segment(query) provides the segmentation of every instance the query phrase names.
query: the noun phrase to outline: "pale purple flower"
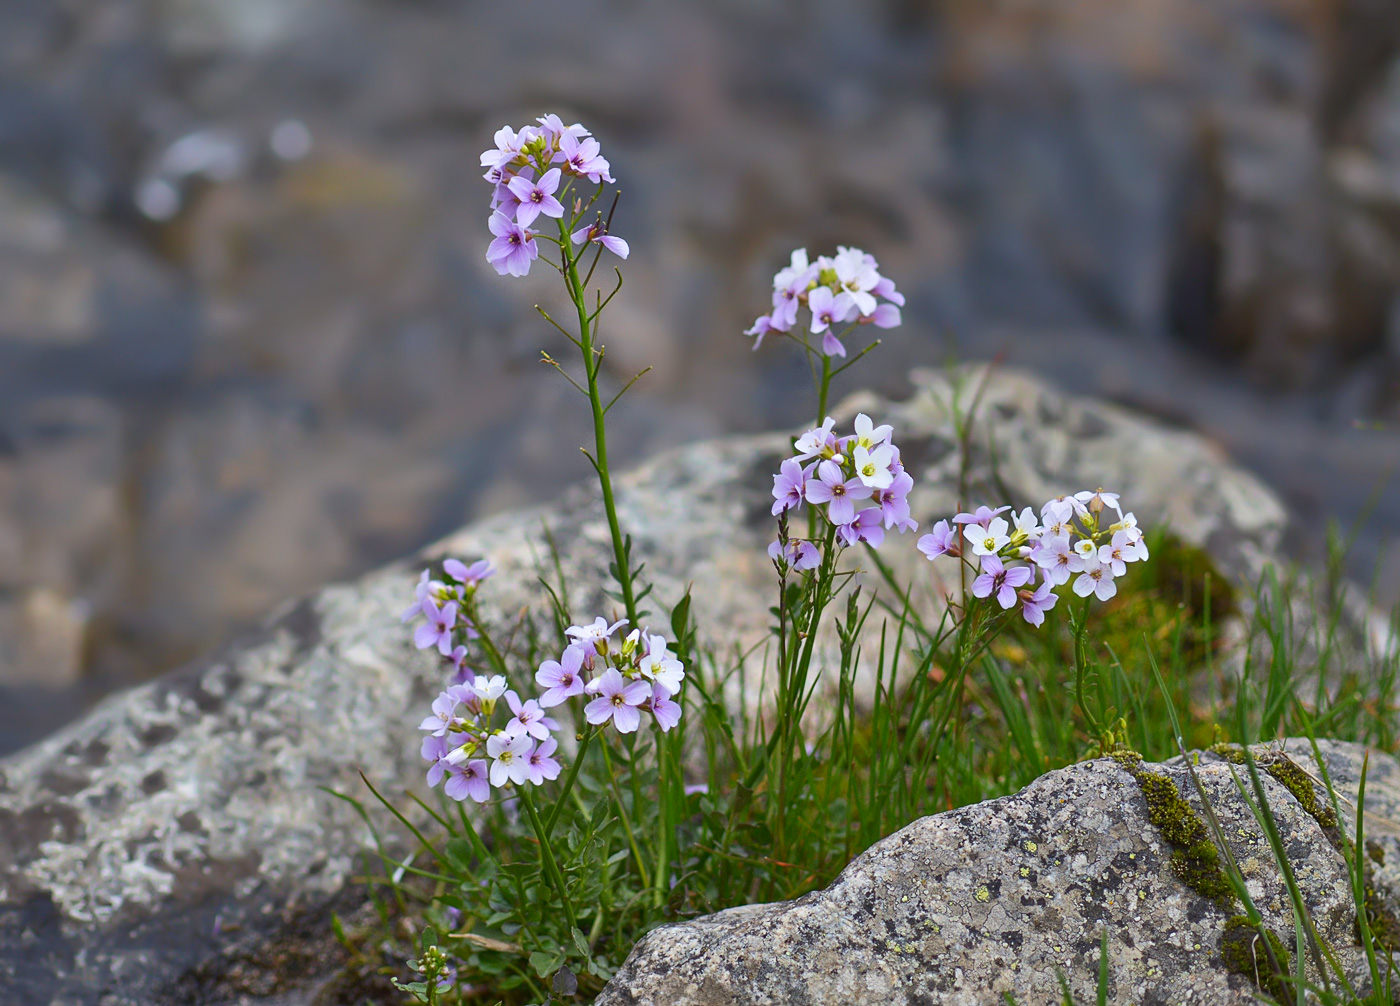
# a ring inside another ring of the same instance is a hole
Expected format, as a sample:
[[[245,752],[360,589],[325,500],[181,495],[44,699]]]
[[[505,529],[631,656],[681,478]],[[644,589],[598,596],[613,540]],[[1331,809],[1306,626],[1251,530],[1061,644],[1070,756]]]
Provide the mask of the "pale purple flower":
[[[472,759],[459,766],[450,766],[447,771],[448,779],[443,791],[453,799],[460,801],[469,798],[478,803],[484,802],[490,798],[491,786],[487,779],[488,773],[487,762],[483,759]]]
[[[487,738],[487,754],[493,760],[490,769],[490,784],[495,787],[502,787],[508,782],[520,785],[525,782],[528,774],[528,755],[533,746],[532,740],[527,736],[522,734],[513,736],[502,733],[496,733]]]
[[[600,218],[589,225],[574,232],[571,237],[573,243],[578,244],[586,242],[597,243],[622,259],[627,259],[630,253],[630,247],[624,239],[608,234],[606,223]]]
[[[898,292],[893,281],[881,276],[871,292],[875,296],[887,300],[900,307],[904,306],[906,302],[904,295]]]
[[[884,541],[885,531],[882,522],[881,509],[872,507],[861,510],[855,514],[852,520],[838,527],[838,536],[848,546],[853,546],[859,542],[863,541],[876,548]]]
[[[421,722],[419,729],[431,732],[432,736],[442,737],[454,727],[456,709],[466,697],[461,687],[453,685],[449,687],[437,696],[432,703],[432,713]]]
[[[953,519],[953,523],[966,525],[971,524],[977,524],[986,528],[995,517],[1011,509],[1010,505],[1005,505],[994,510],[984,506],[979,506],[975,513],[959,513]]]
[[[592,624],[570,626],[565,631],[565,635],[576,643],[595,648],[600,653],[606,652],[611,637],[615,631],[627,623],[627,619],[622,619],[610,625],[603,617],[597,616]]]
[[[546,715],[537,700],[531,699],[522,702],[514,690],[506,690],[505,695],[507,703],[513,714],[504,729],[507,736],[528,735],[538,740],[545,740],[552,730],[558,730],[558,723]]]
[[[896,529],[901,533],[917,530],[919,524],[910,517],[910,507],[906,497],[913,487],[913,479],[906,472],[900,471],[893,479],[890,485],[876,493],[874,498],[879,504],[886,529]]]
[[[1083,571],[1073,584],[1073,590],[1079,597],[1087,597],[1092,593],[1102,601],[1106,601],[1115,596],[1117,589],[1112,569],[1107,565],[1099,561],[1095,555],[1086,559]]]
[[[836,439],[832,431],[835,421],[832,417],[827,417],[821,427],[809,429],[796,441],[795,448],[798,453],[794,460],[801,461],[828,452],[837,453]]]
[[[495,571],[492,563],[486,559],[480,559],[468,565],[456,559],[448,559],[443,562],[444,573],[466,586],[474,586],[494,575]]]
[[[476,680],[476,674],[474,670],[466,665],[465,661],[468,653],[467,647],[463,645],[456,646],[448,659],[451,663],[452,670],[448,677],[448,683],[455,685],[470,685]]]
[[[1033,592],[1022,589],[1018,594],[1022,604],[1021,613],[1026,622],[1038,628],[1045,620],[1045,612],[1054,607],[1059,597],[1053,591],[1052,586],[1048,580],[1043,580]]]
[[[502,174],[494,186],[490,206],[494,210],[498,210],[511,219],[515,219],[521,203],[520,199],[510,187],[510,182],[517,178],[522,178],[528,181],[534,178],[534,169],[527,166],[522,168],[515,176]]]
[[[589,702],[585,708],[585,717],[590,724],[601,725],[612,719],[619,733],[630,733],[636,731],[641,722],[637,708],[651,697],[653,690],[651,683],[643,680],[626,682],[617,670],[609,668],[595,681],[599,697]]]
[[[426,775],[426,781],[429,787],[435,787],[441,780],[445,772],[449,766],[445,759],[452,745],[447,737],[435,734],[430,734],[424,737],[420,749],[420,753],[423,759],[431,763]]]
[[[534,127],[526,126],[518,134],[511,126],[507,125],[498,130],[494,136],[495,148],[489,149],[482,153],[480,159],[480,166],[502,170],[519,156],[521,149],[539,136],[538,130]]]
[[[682,714],[682,707],[672,699],[665,689],[658,685],[653,690],[649,705],[652,712],[659,726],[663,732],[669,731],[678,724]]]
[[[546,709],[562,704],[567,698],[584,693],[585,684],[581,676],[581,670],[586,654],[583,645],[569,645],[564,651],[560,661],[546,660],[540,666],[535,676],[536,683],[547,689],[539,699],[540,705]]]
[[[538,257],[538,250],[533,234],[498,210],[493,213],[488,223],[491,231],[496,237],[487,248],[486,257],[500,275],[524,276],[528,274],[532,261]]]
[[[771,542],[767,551],[770,558],[777,562],[781,561],[799,571],[813,569],[820,565],[821,559],[819,551],[809,540],[791,539],[787,542],[786,555],[779,539]]]
[[[791,253],[789,266],[782,269],[773,277],[773,287],[775,291],[783,289],[804,289],[816,277],[820,267],[814,264],[809,264],[808,254],[805,248],[799,248]]]
[[[956,556],[961,555],[961,546],[958,533],[947,520],[939,520],[933,527],[931,531],[917,540],[916,547],[931,560],[945,554]]]
[[[780,473],[773,475],[774,483],[772,493],[775,501],[772,505],[771,512],[776,515],[786,510],[800,507],[805,498],[806,485],[811,473],[811,467],[804,469],[798,461],[789,459],[781,462]]]
[[[567,169],[573,173],[586,177],[595,184],[603,182],[613,183],[614,179],[610,174],[610,162],[600,154],[600,146],[596,139],[588,136],[579,137],[566,133],[559,138],[559,152]]]
[[[891,304],[883,303],[878,305],[873,313],[860,319],[862,324],[872,324],[879,328],[890,329],[902,325],[902,314],[899,308]]]
[[[688,796],[697,794],[704,795],[708,795],[709,791],[709,787],[707,783],[695,783],[693,784],[686,784],[683,788],[684,794]]]
[[[541,741],[532,748],[526,759],[527,776],[530,782],[538,786],[546,780],[556,779],[560,774],[562,765],[552,756],[557,747],[557,742],[551,737]]]
[[[755,340],[752,349],[758,350],[765,336],[771,331],[783,331],[774,326],[772,319],[769,315],[763,315],[758,317],[750,328],[744,331],[745,335],[754,336]]]
[[[1065,584],[1073,573],[1083,571],[1085,559],[1071,548],[1069,538],[1066,536],[1042,537],[1028,558],[1041,568],[1044,579],[1052,585]]]
[[[1017,603],[1017,589],[1027,583],[1032,575],[1029,567],[1019,566],[1007,569],[997,555],[983,555],[981,562],[982,573],[973,581],[972,592],[975,597],[984,598],[995,595],[997,601],[1003,609],[1009,609]]]
[[[541,128],[541,132],[552,145],[557,141],[561,141],[566,136],[578,140],[591,136],[590,131],[578,123],[565,127],[559,115],[550,113],[536,118]]]
[[[430,571],[426,569],[421,572],[419,581],[415,585],[415,601],[402,613],[401,622],[406,623],[424,614],[423,601],[445,587],[441,582],[430,579]]]
[[[520,202],[516,212],[516,221],[522,228],[530,226],[538,216],[542,215],[553,218],[563,217],[564,207],[554,195],[560,185],[561,171],[557,168],[552,168],[544,173],[538,180],[532,181],[518,175],[507,183],[509,189]]]
[[[440,609],[430,597],[425,597],[421,608],[427,620],[415,629],[413,640],[419,650],[435,646],[443,656],[450,656],[453,650],[453,629],[457,618],[458,606],[457,602],[447,602]]]
[[[817,478],[809,479],[806,490],[808,501],[814,504],[828,503],[828,516],[832,523],[838,525],[849,523],[855,515],[854,501],[870,498],[872,490],[858,479],[845,480],[841,467],[835,461],[825,460],[817,466]]]
[[[815,334],[846,321],[853,306],[852,298],[845,293],[834,295],[828,287],[818,286],[808,294],[808,304],[813,316],[811,331]]]
[[[772,313],[772,327],[780,331],[787,331],[795,324],[798,311],[800,307],[802,294],[805,289],[805,284],[802,289],[786,288],[775,290],[772,297],[773,308]]]

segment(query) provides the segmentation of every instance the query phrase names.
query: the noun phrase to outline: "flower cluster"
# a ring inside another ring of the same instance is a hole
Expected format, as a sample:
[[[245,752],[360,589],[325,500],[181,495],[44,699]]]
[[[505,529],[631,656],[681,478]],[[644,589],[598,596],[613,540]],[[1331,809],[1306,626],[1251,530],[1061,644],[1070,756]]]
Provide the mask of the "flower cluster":
[[[768,332],[789,333],[798,324],[799,310],[804,306],[811,312],[806,328],[811,335],[823,334],[821,352],[828,356],[847,356],[842,340],[835,330],[840,325],[873,324],[881,328],[893,328],[901,323],[901,306],[906,302],[891,280],[880,275],[876,258],[858,248],[839,246],[835,257],[822,256],[810,263],[805,248],[792,251],[790,265],[773,276],[772,312],[759,317],[745,334],[755,336],[754,349],[758,349]]]
[[[971,587],[975,598],[993,597],[1004,610],[1019,605],[1024,619],[1038,627],[1058,599],[1053,589],[1074,579],[1072,590],[1081,597],[1092,595],[1106,601],[1117,594],[1116,578],[1124,574],[1128,563],[1148,559],[1148,546],[1133,514],[1122,512],[1118,494],[1099,490],[1058,497],[1043,504],[1038,515],[1029,507],[1003,518],[1010,505],[992,509],[981,505],[975,513],[959,513],[952,521],[940,520],[916,545],[930,559],[947,554],[975,564],[978,574]]]
[[[478,636],[474,621],[476,592],[479,585],[494,574],[494,566],[484,558],[469,565],[454,558],[443,561],[443,580],[432,579],[430,570],[423,570],[415,589],[415,601],[403,612],[402,621],[408,623],[421,617],[424,621],[415,628],[413,639],[417,649],[435,648],[451,665],[451,684],[470,684],[476,673],[465,664],[468,652],[466,643]]]
[[[592,624],[572,626],[565,631],[570,641],[559,660],[544,660],[534,678],[545,691],[537,698],[522,699],[502,675],[472,674],[468,679],[446,686],[419,727],[426,732],[420,754],[430,765],[426,776],[429,787],[445,781],[444,790],[452,799],[486,801],[495,787],[537,785],[558,777],[562,766],[554,756],[558,746],[552,734],[561,727],[546,711],[578,695],[589,699],[582,712],[591,725],[613,724],[621,734],[638,730],[642,712],[650,712],[663,732],[678,724],[682,706],[675,699],[685,675],[684,666],[669,649],[665,638],[634,629],[619,645],[613,637],[624,622],[610,624],[600,616]]]
[[[573,181],[586,179],[595,185],[614,182],[607,159],[601,156],[599,144],[581,124],[565,126],[559,116],[552,114],[537,118],[538,126],[528,125],[517,131],[508,125],[495,132],[495,146],[481,153],[481,165],[487,169],[483,177],[493,185],[489,228],[494,236],[485,256],[500,275],[525,276],[538,255],[537,232],[530,228],[541,217],[560,219],[566,216],[565,198]],[[607,225],[601,218],[569,235],[573,244],[596,243],[625,259],[630,251],[625,241],[607,233]],[[578,206],[568,221],[577,222]]]
[[[541,664],[536,674],[536,682],[546,689],[539,702],[547,709],[578,695],[591,696],[583,711],[589,724],[602,725],[610,721],[620,733],[632,733],[640,727],[642,710],[651,713],[661,731],[668,731],[679,723],[682,708],[673,698],[679,693],[685,673],[684,666],[669,649],[665,638],[635,628],[619,645],[611,637],[625,622],[610,623],[600,616],[590,625],[569,627],[565,633],[571,641],[558,661],[548,660]]]
[[[561,767],[553,755],[558,746],[550,732],[560,728],[535,699],[522,701],[516,692],[508,688],[505,677],[478,675],[470,684],[450,685],[433,701],[431,714],[422,721],[420,729],[429,732],[422,742],[421,755],[430,765],[427,775],[428,785],[435,786],[446,778],[444,791],[455,800],[487,801],[494,786],[539,784],[559,776]],[[503,705],[508,708],[511,717],[501,726],[492,727],[493,714]]]
[[[809,503],[835,528],[835,540],[845,548],[863,541],[877,548],[883,541],[887,530],[903,532],[917,530],[917,522],[911,519],[907,496],[914,482],[900,462],[899,449],[892,443],[892,426],[875,424],[863,413],[855,418],[853,434],[838,438],[833,431],[835,421],[828,416],[822,426],[806,431],[795,443],[796,456],[782,462],[779,473],[774,475],[772,514],[780,515]],[[815,568],[820,562],[820,553],[812,541],[782,537],[768,546],[770,558],[799,570]]]

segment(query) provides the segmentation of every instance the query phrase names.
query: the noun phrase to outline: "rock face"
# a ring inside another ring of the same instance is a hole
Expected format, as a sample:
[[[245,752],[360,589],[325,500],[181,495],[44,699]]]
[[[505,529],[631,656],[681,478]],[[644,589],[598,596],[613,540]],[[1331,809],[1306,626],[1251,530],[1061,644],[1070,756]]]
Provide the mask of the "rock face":
[[[320,592],[283,613],[259,636],[204,664],[109,699],[84,719],[0,764],[0,983],[6,1003],[95,1003],[128,1006],[290,994],[300,980],[280,972],[246,978],[258,948],[301,917],[314,930],[360,864],[369,836],[353,809],[317,787],[366,797],[358,770],[392,794],[421,780],[415,726],[441,671],[412,648],[399,618],[425,557]],[[993,372],[981,395],[966,466],[968,500],[997,499],[990,444],[995,444],[999,482],[1016,502],[1028,503],[1089,485],[1119,489],[1146,526],[1168,522],[1183,539],[1212,549],[1225,574],[1252,579],[1275,549],[1284,518],[1281,506],[1256,480],[1225,463],[1203,440],[1107,405],[1068,398],[1025,376]],[[691,582],[701,633],[722,644],[762,634],[773,575],[763,550],[772,533],[770,478],[787,446],[784,434],[714,441],[665,454],[619,480],[619,514],[656,585],[658,603],[671,604]],[[501,633],[526,609],[544,604],[534,577],[547,556],[545,528],[554,536],[579,618],[605,610],[597,585],[608,556],[606,525],[594,493],[577,489],[553,507],[502,514],[441,541],[426,556],[490,557],[501,570],[483,596]],[[898,405],[867,397],[848,402],[892,422],[917,486],[910,503],[922,523],[957,506],[962,465],[949,403],[971,403],[981,369],[914,375],[915,395]],[[928,568],[906,535],[881,551],[926,582]],[[1114,778],[1106,766],[1072,770],[1077,785]]]
[[[880,842],[853,861],[831,887],[788,903],[748,906],[657,930],[642,939],[596,1006],[747,1006],[881,1004],[994,1004],[1010,992],[1022,1005],[1060,1002],[1057,974],[1063,974],[1081,1004],[1095,999],[1101,932],[1109,932],[1109,1002],[1159,1004],[1188,1002],[1213,1006],[1256,1002],[1253,977],[1228,970],[1221,953],[1228,918],[1237,912],[1188,887],[1172,863],[1173,848],[1153,821],[1139,781],[1111,758],[1051,772],[1012,796],[922,819]],[[1344,861],[1321,826],[1288,787],[1261,773],[1289,857],[1320,937],[1339,956],[1353,982],[1364,981],[1365,965],[1354,937],[1355,918]],[[1198,772],[1264,921],[1287,949],[1294,946],[1291,903],[1261,830],[1236,788],[1227,763],[1207,753]],[[1367,810],[1392,822],[1400,821],[1400,762],[1372,755],[1367,784]],[[1354,799],[1364,751],[1356,745],[1322,742],[1323,757],[1340,794]],[[1178,762],[1137,768],[1165,777],[1201,813],[1186,768]],[[1292,763],[1317,776],[1307,741],[1286,742]],[[1392,865],[1400,854],[1400,841],[1386,833],[1371,854]]]

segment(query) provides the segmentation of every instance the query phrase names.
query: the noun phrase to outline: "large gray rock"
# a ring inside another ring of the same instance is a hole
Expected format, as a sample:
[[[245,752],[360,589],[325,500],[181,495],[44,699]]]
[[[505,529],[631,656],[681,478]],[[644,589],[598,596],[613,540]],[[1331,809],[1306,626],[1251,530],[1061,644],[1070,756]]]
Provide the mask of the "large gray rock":
[[[324,590],[287,611],[260,635],[199,666],[109,699],[82,720],[0,764],[0,980],[10,1003],[146,1004],[163,1000],[219,1002],[249,988],[281,993],[296,982],[278,973],[232,990],[217,974],[298,919],[319,920],[360,864],[368,834],[352,808],[320,790],[320,785],[364,797],[359,770],[391,794],[420,780],[415,724],[441,674],[433,661],[412,650],[399,618],[424,557]],[[1230,466],[1203,440],[1105,404],[1068,398],[1025,376],[1000,371],[989,377],[981,401],[967,465],[967,503],[994,498],[990,444],[995,444],[999,478],[1014,500],[1029,503],[1084,486],[1117,488],[1147,526],[1167,522],[1187,541],[1210,548],[1227,575],[1252,579],[1274,552],[1283,520],[1281,505],[1255,479]],[[656,586],[655,604],[672,604],[692,582],[701,634],[721,646],[759,637],[774,583],[763,548],[772,535],[769,478],[786,450],[785,436],[772,434],[700,444],[659,457],[619,480],[619,512]],[[508,512],[465,529],[428,550],[428,556],[489,556],[501,571],[485,593],[489,619],[502,629],[543,600],[535,576],[546,555],[545,527],[557,542],[578,618],[604,610],[599,584],[608,554],[606,527],[594,491],[580,488],[552,507]],[[898,405],[868,397],[849,404],[889,419],[917,485],[910,502],[922,523],[955,509],[962,466],[949,407],[958,386],[965,406],[982,371],[915,374],[916,394]],[[907,535],[888,544],[882,554],[926,583],[928,567]]]
[[[1101,933],[1109,932],[1109,1002],[1217,1006],[1257,1002],[1253,978],[1227,969],[1221,951],[1227,920],[1240,912],[1188,887],[1172,864],[1173,847],[1149,817],[1147,802],[1133,774],[1110,758],[1051,771],[1017,794],[919,820],[858,856],[830,887],[792,902],[746,906],[654,931],[642,939],[596,1006],[846,1006],[850,1004],[995,1004],[1010,992],[1022,1005],[1060,1002],[1057,974],[1062,974],[1081,1003],[1095,999]],[[1321,939],[1337,954],[1352,982],[1364,988],[1367,971],[1354,934],[1355,917],[1345,862],[1320,824],[1284,784],[1260,773],[1289,858]],[[1263,919],[1287,949],[1294,946],[1291,902],[1264,835],[1237,788],[1228,762],[1206,755],[1198,773]],[[1400,819],[1400,762],[1372,754],[1366,809],[1393,823]],[[1354,801],[1364,748],[1322,741],[1323,757],[1340,792]],[[1178,760],[1165,766],[1137,766],[1169,778],[1201,814],[1186,768]],[[1389,832],[1379,837],[1371,855],[1393,865],[1400,854],[1400,842]],[[1286,742],[1295,765],[1318,776],[1307,741]]]

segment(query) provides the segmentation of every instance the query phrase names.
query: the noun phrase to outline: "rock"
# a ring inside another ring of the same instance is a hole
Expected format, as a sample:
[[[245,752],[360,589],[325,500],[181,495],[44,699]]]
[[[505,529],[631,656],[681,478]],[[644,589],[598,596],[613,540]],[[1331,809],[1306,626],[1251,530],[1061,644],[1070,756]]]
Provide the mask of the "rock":
[[[316,787],[364,796],[358,770],[391,793],[421,780],[413,721],[441,674],[433,662],[412,649],[398,618],[424,557],[324,590],[289,609],[257,637],[190,669],[109,699],[82,720],[0,764],[0,978],[22,1003],[102,1001],[107,1006],[183,1001],[219,962],[242,960],[297,919],[320,919],[360,864],[368,837],[354,810]],[[1283,509],[1255,479],[1229,466],[1202,440],[1106,404],[1068,398],[1024,375],[993,371],[983,391],[968,468],[970,497],[993,498],[990,443],[995,442],[1001,480],[1017,500],[1033,501],[1085,485],[1117,487],[1147,525],[1168,521],[1188,542],[1211,547],[1228,576],[1252,578],[1276,550]],[[787,449],[785,435],[768,434],[700,444],[668,453],[619,479],[619,513],[656,584],[657,603],[671,603],[692,582],[701,632],[724,644],[762,634],[772,574],[763,549],[772,535],[768,478]],[[430,548],[426,556],[489,556],[501,569],[486,595],[492,618],[504,627],[526,608],[544,606],[534,575],[547,554],[545,526],[559,547],[579,617],[604,610],[598,581],[610,548],[595,493],[580,488],[552,507],[505,513],[472,526]],[[972,368],[957,373],[919,372],[914,397],[896,405],[863,395],[841,409],[870,408],[892,422],[918,487],[910,502],[922,522],[957,505],[959,460],[948,404],[956,392],[965,402],[983,371]],[[926,571],[908,535],[883,550],[892,562]]]
[[[857,857],[830,887],[791,902],[747,906],[655,930],[641,941],[597,1001],[597,1006],[756,1006],[908,1003],[999,1004],[1008,992],[1021,1004],[1060,1002],[1057,974],[1062,973],[1080,1003],[1095,999],[1101,933],[1108,931],[1108,1001],[1153,1004],[1188,1002],[1211,1006],[1257,1002],[1254,975],[1238,973],[1238,947],[1222,949],[1222,939],[1239,940],[1238,901],[1228,906],[1188,886],[1172,859],[1176,849],[1150,817],[1145,791],[1161,798],[1114,759],[1100,759],[1048,773],[1015,795],[920,819]],[[1355,918],[1346,865],[1324,828],[1291,790],[1265,771],[1260,773],[1295,875],[1321,939],[1335,952],[1358,989],[1368,983],[1365,959],[1354,937]],[[1294,948],[1292,904],[1262,831],[1237,789],[1228,762],[1206,753],[1198,773],[1265,924],[1286,948]],[[1393,826],[1400,821],[1400,761],[1372,753],[1366,791],[1367,809]],[[1354,800],[1365,748],[1323,740],[1322,755],[1341,796]],[[1134,773],[1152,772],[1201,813],[1188,772],[1178,759],[1163,766],[1136,765]],[[1307,740],[1289,740],[1283,747],[1293,765],[1317,776]],[[1400,843],[1393,830],[1379,835],[1376,856],[1394,864]],[[1393,901],[1395,866],[1372,874]],[[1258,747],[1260,759],[1279,759],[1272,750]]]

